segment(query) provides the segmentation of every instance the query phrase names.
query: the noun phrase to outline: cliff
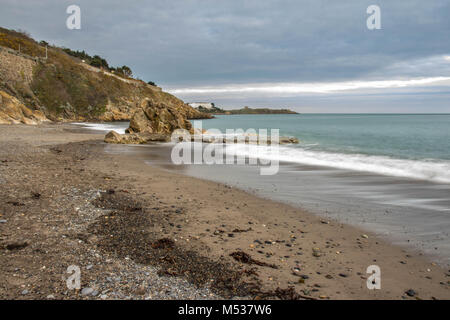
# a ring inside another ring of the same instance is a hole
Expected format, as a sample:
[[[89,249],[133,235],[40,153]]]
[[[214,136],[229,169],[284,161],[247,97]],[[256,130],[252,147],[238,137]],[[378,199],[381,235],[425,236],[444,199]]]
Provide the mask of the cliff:
[[[25,34],[7,29],[0,28],[0,92],[1,96],[0,105],[0,123],[17,123],[36,124],[42,121],[104,121],[131,120],[134,114],[141,112],[143,106],[149,101],[169,110],[179,118],[177,123],[183,124],[185,129],[191,125],[187,119],[211,118],[211,116],[194,109],[176,97],[163,91],[159,87],[122,75],[115,74],[107,69],[94,67],[68,54],[61,48],[49,46],[46,57],[46,44],[37,42]]]

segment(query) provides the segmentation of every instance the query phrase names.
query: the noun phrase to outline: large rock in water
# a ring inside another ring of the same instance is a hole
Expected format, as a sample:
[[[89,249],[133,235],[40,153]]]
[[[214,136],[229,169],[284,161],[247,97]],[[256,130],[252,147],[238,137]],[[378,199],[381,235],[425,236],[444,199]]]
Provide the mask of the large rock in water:
[[[144,99],[141,104],[140,108],[135,112],[131,119],[127,133],[155,133],[170,134],[177,129],[183,129],[190,130],[192,126],[190,122],[187,119],[186,111],[179,108],[178,109],[161,102],[157,103],[150,99]]]

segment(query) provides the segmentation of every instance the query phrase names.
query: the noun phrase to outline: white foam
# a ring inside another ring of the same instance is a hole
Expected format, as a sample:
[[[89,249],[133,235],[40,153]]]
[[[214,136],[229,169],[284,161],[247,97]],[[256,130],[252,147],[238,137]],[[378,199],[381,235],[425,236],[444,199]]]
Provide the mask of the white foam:
[[[311,165],[324,166],[357,171],[368,172],[384,175],[409,178],[444,183],[450,183],[450,161],[429,159],[423,160],[397,159],[385,156],[372,156],[361,154],[345,154],[317,151],[306,150],[302,148],[295,147],[279,146],[278,153],[273,147],[261,146],[257,146],[257,157],[268,160],[274,160],[290,162]],[[255,157],[255,149],[249,150],[247,146],[240,144],[227,145],[227,152],[237,155],[249,157]]]
[[[116,123],[74,123],[72,124],[80,125],[84,127],[92,130],[103,131],[108,132],[113,130],[120,134],[124,134],[126,129],[127,127],[128,129],[128,122],[118,122]]]

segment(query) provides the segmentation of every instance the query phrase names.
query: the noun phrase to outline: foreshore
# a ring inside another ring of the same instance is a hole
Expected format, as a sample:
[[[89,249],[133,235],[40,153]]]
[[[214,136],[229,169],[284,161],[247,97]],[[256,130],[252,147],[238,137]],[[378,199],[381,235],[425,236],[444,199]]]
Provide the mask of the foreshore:
[[[76,128],[69,124],[47,124],[38,126],[0,125],[0,264],[0,298],[9,299],[215,299],[227,298],[272,299],[450,299],[449,272],[419,253],[392,245],[370,233],[332,220],[326,220],[303,210],[253,195],[226,185],[190,177],[147,165],[143,158],[130,156],[125,152],[105,153],[104,134]],[[79,266],[81,270],[81,290],[71,290],[66,286],[67,266]],[[381,268],[381,290],[367,289],[367,266],[376,265]]]

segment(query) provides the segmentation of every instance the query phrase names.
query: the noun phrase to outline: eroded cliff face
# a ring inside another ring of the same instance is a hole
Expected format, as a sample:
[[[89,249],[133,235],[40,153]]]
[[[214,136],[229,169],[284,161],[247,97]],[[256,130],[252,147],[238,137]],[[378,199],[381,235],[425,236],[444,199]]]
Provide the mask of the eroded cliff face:
[[[21,102],[16,98],[3,91],[0,90],[0,124],[17,124],[21,123],[30,125],[34,125],[39,124],[43,122],[49,121],[41,110],[34,110],[27,107]]]
[[[40,121],[119,121],[132,120],[139,132],[166,133],[177,128],[191,128],[188,119],[210,118],[211,116],[199,112],[172,95],[163,91],[158,87],[150,85],[140,80],[124,78],[101,69],[92,67],[54,47],[48,47],[48,58],[45,59],[45,48],[32,39],[22,34],[0,28],[0,89],[3,101],[0,105],[0,122],[5,123],[19,123],[36,124]],[[16,51],[20,44],[23,52]]]

